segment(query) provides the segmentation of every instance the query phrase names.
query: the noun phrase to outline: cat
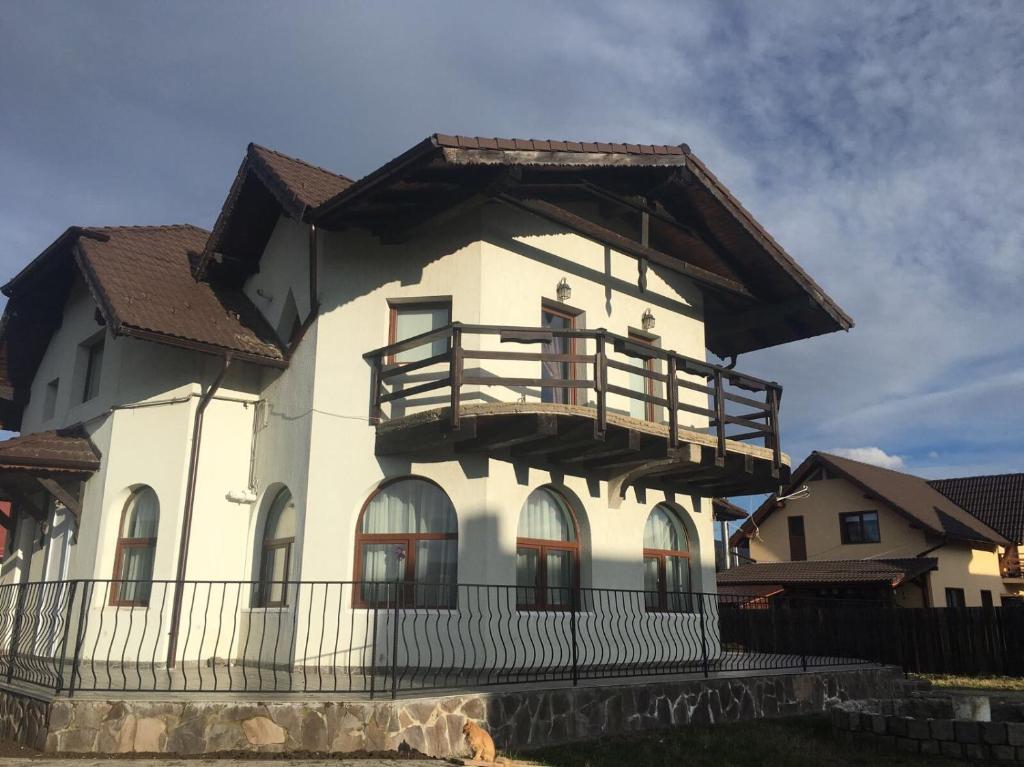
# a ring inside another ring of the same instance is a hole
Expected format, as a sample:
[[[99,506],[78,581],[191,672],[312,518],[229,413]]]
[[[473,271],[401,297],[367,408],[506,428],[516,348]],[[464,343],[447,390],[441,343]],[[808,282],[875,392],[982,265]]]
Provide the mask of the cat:
[[[489,733],[471,720],[467,720],[463,728],[467,743],[470,749],[473,760],[489,762],[494,762],[496,758],[496,751],[494,742]]]

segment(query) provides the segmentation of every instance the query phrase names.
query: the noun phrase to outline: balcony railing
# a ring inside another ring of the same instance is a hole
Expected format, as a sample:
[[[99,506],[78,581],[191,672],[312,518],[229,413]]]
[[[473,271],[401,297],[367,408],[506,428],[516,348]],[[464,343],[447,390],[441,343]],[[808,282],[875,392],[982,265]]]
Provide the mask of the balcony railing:
[[[863,663],[868,649],[842,639],[842,630],[813,630],[823,620],[820,611],[840,602],[806,600],[790,606],[784,598],[593,588],[566,589],[559,599],[563,609],[538,611],[521,607],[523,586],[289,581],[273,584],[285,603],[275,608],[256,607],[261,584],[247,581],[158,581],[132,584],[134,593],[149,593],[146,603],[127,608],[111,605],[111,593],[128,582],[82,580],[0,586],[0,679],[71,696],[77,691],[128,692],[253,692],[277,694],[332,693],[395,697],[401,692],[544,682],[576,683],[588,679],[658,675],[799,669]],[[169,637],[170,617],[176,594],[184,607],[177,637]],[[354,593],[375,595],[371,607],[355,608]]]
[[[502,389],[510,399],[517,392],[521,403],[530,400],[581,404],[594,409],[594,437],[601,441],[607,432],[610,401],[625,405],[621,412],[642,409],[642,419],[666,427],[671,448],[679,447],[680,426],[713,434],[717,463],[725,461],[729,441],[759,441],[770,451],[774,469],[782,466],[779,420],[781,385],[603,330],[557,329],[512,326],[470,325],[453,323],[364,354],[372,369],[370,419],[377,424],[389,418],[385,406],[410,405],[427,393],[442,390],[452,431],[460,429],[460,406],[471,398],[494,402],[494,395],[481,392]],[[445,351],[413,361],[395,362],[400,354],[443,342]],[[541,345],[542,351],[513,351],[483,347],[488,336],[502,344]],[[531,376],[512,370],[512,365],[534,365]],[[593,400],[577,401],[573,392],[593,392]],[[624,374],[633,377],[633,387],[613,381]],[[502,367],[500,373],[480,367],[489,363]]]

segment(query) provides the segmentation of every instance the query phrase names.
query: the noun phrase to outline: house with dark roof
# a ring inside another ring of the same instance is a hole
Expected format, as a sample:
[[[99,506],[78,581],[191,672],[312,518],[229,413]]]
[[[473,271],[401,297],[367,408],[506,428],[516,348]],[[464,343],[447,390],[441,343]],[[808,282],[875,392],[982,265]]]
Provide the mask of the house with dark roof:
[[[686,146],[476,138],[435,134],[359,180],[250,144],[211,232],[189,225],[69,227],[2,287],[8,300],[0,329],[0,423],[21,434],[0,445],[0,497],[13,502],[13,541],[1,575],[4,583],[78,583],[75,610],[44,610],[32,631],[49,647],[68,631],[84,651],[142,655],[167,665],[303,664],[313,635],[321,663],[368,667],[378,662],[374,617],[401,602],[424,611],[423,629],[465,607],[458,584],[509,586],[513,607],[542,621],[576,603],[581,589],[621,589],[638,595],[640,616],[694,609],[679,593],[715,590],[714,517],[736,511],[715,497],[769,492],[790,479],[790,462],[779,439],[782,385],[745,373],[737,355],[852,327],[852,321]],[[676,660],[701,648],[674,648]],[[411,648],[435,643],[412,635]],[[224,629],[198,637],[202,625]]]
[[[719,574],[718,583],[721,590],[742,590],[748,587],[771,588],[777,593],[883,599],[900,606],[997,606],[1017,593],[1006,575],[1006,552],[1012,550],[1007,499],[1004,492],[987,493],[989,485],[955,480],[934,481],[823,452],[814,452],[795,470],[781,493],[769,496],[731,538],[732,545],[747,551],[754,563]]]

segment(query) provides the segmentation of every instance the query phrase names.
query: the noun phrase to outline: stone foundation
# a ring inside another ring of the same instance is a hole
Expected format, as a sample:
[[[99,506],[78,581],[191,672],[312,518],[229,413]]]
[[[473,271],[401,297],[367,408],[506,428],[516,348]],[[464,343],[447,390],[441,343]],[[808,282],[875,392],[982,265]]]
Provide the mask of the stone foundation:
[[[5,737],[51,752],[200,754],[232,750],[337,752],[396,750],[403,744],[433,757],[466,756],[462,727],[468,718],[482,723],[492,733],[499,750],[520,751],[529,747],[593,739],[609,735],[697,723],[710,723],[822,712],[845,700],[892,696],[901,675],[895,669],[858,669],[853,670],[706,680],[676,680],[652,678],[631,683],[470,693],[389,701],[315,701],[302,699],[254,702],[224,699],[205,702],[181,700],[99,700],[87,697],[40,702],[11,691],[0,691],[0,721]]]
[[[1018,703],[998,703],[992,707],[986,698],[989,722],[955,718],[964,708],[956,698],[948,697],[848,701],[834,707],[831,713],[833,733],[841,740],[866,744],[884,751],[897,751],[992,762],[1024,763],[1024,706]]]

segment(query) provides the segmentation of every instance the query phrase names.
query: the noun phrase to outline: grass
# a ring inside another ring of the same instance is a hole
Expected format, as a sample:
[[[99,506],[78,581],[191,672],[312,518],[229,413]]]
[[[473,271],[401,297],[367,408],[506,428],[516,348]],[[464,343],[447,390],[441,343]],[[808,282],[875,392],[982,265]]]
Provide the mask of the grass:
[[[999,676],[969,676],[926,674],[914,674],[912,678],[927,680],[936,688],[978,689],[983,690],[1024,692],[1024,678]]]
[[[825,765],[837,767],[920,767],[954,763],[941,758],[877,752],[873,748],[843,744],[832,738],[828,717],[816,716],[701,726],[693,726],[543,749],[530,753],[528,757],[551,767],[736,767],[805,767]]]

